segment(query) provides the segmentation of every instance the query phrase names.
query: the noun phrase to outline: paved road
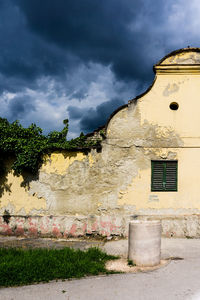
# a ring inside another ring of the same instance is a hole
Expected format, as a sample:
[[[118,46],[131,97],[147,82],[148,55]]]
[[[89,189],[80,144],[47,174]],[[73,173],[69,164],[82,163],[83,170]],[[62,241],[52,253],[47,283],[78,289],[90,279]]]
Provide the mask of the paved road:
[[[181,260],[172,260],[167,266],[151,272],[146,273],[128,274],[122,274],[97,277],[92,277],[79,280],[53,282],[46,284],[33,285],[24,287],[0,289],[0,300],[26,300],[55,299],[84,300],[88,299],[103,300],[114,300],[119,299],[126,300],[130,299],[145,300],[182,300],[187,299],[200,300],[200,240],[174,239],[164,239],[162,242],[162,255],[164,258],[169,257],[181,257],[185,259]],[[116,242],[110,242],[105,245],[108,252],[123,252],[123,250],[125,255],[127,241],[120,241]]]

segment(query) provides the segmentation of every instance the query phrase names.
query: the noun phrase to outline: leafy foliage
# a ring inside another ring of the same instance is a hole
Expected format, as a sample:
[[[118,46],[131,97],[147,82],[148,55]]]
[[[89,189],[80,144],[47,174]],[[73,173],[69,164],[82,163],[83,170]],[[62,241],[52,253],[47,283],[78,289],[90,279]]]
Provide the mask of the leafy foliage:
[[[0,160],[1,165],[0,172],[4,172],[3,164],[4,158],[10,156],[8,155],[14,156],[15,160],[12,167],[16,174],[22,174],[23,171],[28,171],[32,173],[32,174],[36,174],[40,165],[42,164],[43,154],[48,153],[54,150],[68,150],[88,148],[96,146],[100,142],[96,141],[88,141],[85,135],[81,134],[80,137],[67,141],[68,125],[68,119],[64,120],[63,122],[65,126],[61,131],[53,131],[46,135],[42,135],[42,129],[34,124],[31,124],[28,128],[24,128],[18,121],[12,122],[14,123],[9,123],[7,119],[0,118]]]
[[[130,267],[135,266],[137,265],[132,261],[133,260],[128,259],[128,263],[127,263]]]
[[[17,249],[0,249],[0,287],[4,286],[21,285],[44,281],[47,282],[50,280],[57,279],[80,278],[86,275],[97,275],[101,273],[114,273],[112,272],[108,272],[105,268],[105,262],[111,259],[116,259],[117,257],[108,255],[97,248],[91,248],[86,251],[76,250],[68,248],[58,250],[54,249],[31,249],[27,250]]]

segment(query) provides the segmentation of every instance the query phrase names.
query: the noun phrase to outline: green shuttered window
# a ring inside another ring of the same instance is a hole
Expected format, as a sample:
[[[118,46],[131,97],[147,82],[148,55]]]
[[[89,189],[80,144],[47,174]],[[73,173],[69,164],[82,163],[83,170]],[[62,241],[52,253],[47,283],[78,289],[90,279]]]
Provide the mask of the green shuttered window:
[[[152,175],[151,176],[151,191],[177,191],[177,161],[152,161],[151,164]]]

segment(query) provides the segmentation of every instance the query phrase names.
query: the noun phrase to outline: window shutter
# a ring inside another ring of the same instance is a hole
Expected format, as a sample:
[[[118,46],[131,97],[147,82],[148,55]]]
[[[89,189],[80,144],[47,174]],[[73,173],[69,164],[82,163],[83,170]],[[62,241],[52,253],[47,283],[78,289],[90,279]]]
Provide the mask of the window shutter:
[[[151,191],[177,191],[177,161],[152,161],[152,170],[151,187]]]
[[[167,190],[165,191],[176,191],[177,189],[177,162],[175,161],[168,161],[170,162],[166,162],[166,167],[165,174],[166,180],[165,178],[166,185],[165,189]]]
[[[164,166],[162,162],[154,161],[152,161],[152,191],[162,191],[163,189],[164,170]]]

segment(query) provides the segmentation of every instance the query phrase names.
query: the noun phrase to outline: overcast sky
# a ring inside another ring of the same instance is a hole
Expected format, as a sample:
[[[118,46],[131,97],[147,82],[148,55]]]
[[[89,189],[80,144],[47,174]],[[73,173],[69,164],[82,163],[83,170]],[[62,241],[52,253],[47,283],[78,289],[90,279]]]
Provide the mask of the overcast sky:
[[[111,113],[118,107],[145,90],[151,83],[154,77],[152,66],[170,51],[189,46],[200,47],[200,0],[61,0],[0,0],[0,116],[12,121],[17,119],[25,126],[35,123],[44,129],[44,133],[63,128],[62,120],[69,118],[70,129],[69,138],[79,135],[81,131],[87,133],[104,124]]]

